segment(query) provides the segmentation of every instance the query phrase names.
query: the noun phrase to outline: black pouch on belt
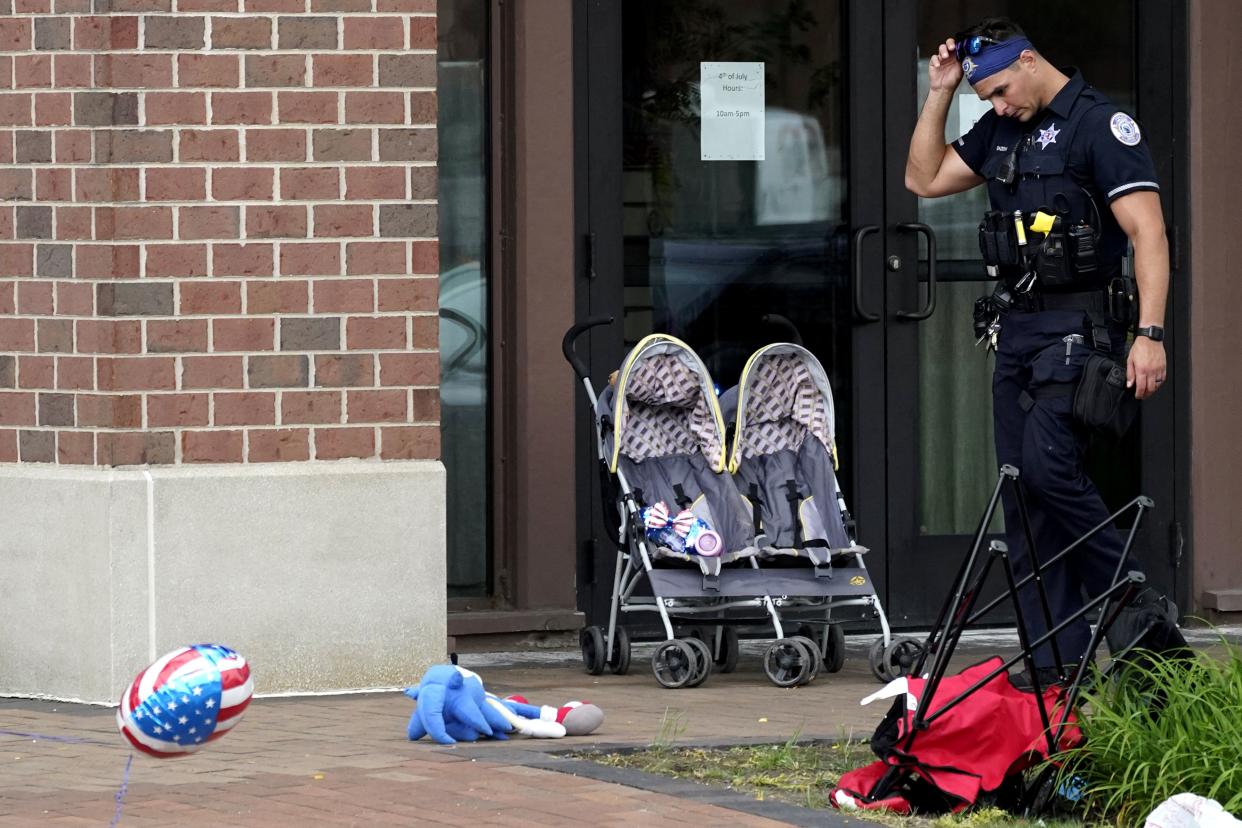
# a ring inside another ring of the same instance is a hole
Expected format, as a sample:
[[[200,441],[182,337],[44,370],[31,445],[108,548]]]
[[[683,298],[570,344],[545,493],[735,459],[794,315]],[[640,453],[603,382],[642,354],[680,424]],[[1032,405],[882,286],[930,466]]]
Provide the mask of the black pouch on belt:
[[[1126,367],[1105,354],[1094,353],[1088,357],[1073,402],[1073,414],[1078,421],[1095,430],[1119,438],[1125,434],[1137,413],[1138,403],[1131,389],[1126,387]]]

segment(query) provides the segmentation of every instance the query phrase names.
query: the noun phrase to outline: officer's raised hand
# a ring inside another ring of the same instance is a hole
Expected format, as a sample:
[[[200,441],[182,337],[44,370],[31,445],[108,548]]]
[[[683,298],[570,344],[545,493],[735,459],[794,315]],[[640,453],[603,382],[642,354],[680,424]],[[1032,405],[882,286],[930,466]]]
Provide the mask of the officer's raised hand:
[[[957,88],[963,76],[963,71],[961,63],[958,59],[955,50],[957,45],[952,37],[939,45],[936,53],[932,55],[929,61],[929,78],[931,91],[946,91],[951,92]]]

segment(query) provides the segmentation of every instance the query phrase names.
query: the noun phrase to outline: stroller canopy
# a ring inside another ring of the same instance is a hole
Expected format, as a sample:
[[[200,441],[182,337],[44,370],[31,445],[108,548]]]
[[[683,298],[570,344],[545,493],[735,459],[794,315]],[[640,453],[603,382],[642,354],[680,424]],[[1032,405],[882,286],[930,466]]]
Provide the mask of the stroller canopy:
[[[610,471],[616,473],[621,454],[636,462],[670,455],[701,453],[714,473],[724,472],[726,457],[723,420],[708,371],[700,359],[686,344],[671,336],[655,334],[643,339],[634,347],[623,363],[616,381],[613,409],[614,432],[609,461]]]
[[[803,347],[788,343],[777,343],[762,348],[753,354],[745,366],[738,388],[735,435],[729,469],[736,474],[744,457],[771,454],[784,449],[797,452],[808,437],[818,440],[835,460],[835,433],[833,397],[828,379],[819,361]]]

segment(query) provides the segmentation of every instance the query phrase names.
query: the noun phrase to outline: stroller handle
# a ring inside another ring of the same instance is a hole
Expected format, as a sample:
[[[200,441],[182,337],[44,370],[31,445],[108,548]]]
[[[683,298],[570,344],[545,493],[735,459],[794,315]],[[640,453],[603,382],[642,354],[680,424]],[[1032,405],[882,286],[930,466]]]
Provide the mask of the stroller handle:
[[[589,376],[589,369],[583,360],[576,354],[574,347],[576,339],[587,331],[595,327],[612,324],[614,320],[614,316],[596,316],[574,325],[565,334],[562,341],[562,348],[564,356],[571,365],[579,378],[586,380]]]

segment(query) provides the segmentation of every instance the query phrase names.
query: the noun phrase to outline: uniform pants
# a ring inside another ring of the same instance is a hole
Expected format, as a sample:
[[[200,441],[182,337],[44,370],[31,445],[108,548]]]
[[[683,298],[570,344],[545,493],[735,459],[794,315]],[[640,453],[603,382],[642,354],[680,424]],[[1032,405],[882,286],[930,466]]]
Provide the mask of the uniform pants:
[[[1025,493],[1036,552],[1045,562],[1110,516],[1097,489],[1083,470],[1089,433],[1072,417],[1073,395],[1040,396],[1040,391],[1051,385],[1077,382],[1092,348],[1091,325],[1086,313],[1079,311],[1008,312],[1001,324],[993,380],[994,432],[998,463],[1017,466]],[[1053,627],[1084,606],[1084,592],[1088,601],[1109,588],[1125,547],[1119,533],[1110,525],[1043,574]],[[1033,570],[1013,491],[1006,487],[1003,502],[1007,543],[1018,581]],[[1080,661],[1089,643],[1090,629],[1086,619],[1074,623],[1056,637],[1063,662]],[[1035,583],[1021,590],[1019,599],[1031,642],[1048,632]],[[1052,648],[1046,644],[1034,652],[1036,666],[1049,667],[1055,664]],[[1119,359],[1124,347],[1124,331],[1112,331],[1113,356]],[[1072,345],[1067,359],[1066,335],[1081,334],[1085,343]],[[1138,568],[1131,561],[1122,571]]]

